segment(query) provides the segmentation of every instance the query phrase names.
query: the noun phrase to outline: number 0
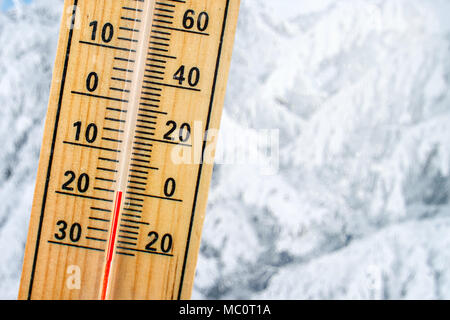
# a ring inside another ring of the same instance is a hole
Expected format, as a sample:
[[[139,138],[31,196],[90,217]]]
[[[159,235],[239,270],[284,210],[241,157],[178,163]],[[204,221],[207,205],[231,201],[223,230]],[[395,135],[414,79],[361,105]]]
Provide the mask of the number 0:
[[[91,92],[95,91],[98,87],[99,79],[97,73],[93,72],[91,72],[88,76],[86,80],[86,87],[89,92]]]
[[[164,187],[164,193],[166,197],[171,197],[174,195],[176,188],[176,183],[175,179],[171,178],[170,178],[166,180]]]

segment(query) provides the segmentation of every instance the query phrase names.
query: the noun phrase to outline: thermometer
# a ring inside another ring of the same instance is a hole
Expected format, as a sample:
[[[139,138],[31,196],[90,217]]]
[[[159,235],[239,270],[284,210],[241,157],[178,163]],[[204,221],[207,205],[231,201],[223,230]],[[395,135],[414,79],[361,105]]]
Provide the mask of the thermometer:
[[[19,299],[190,299],[211,176],[216,133],[219,128],[239,8],[239,0],[66,0],[53,77],[19,293]]]

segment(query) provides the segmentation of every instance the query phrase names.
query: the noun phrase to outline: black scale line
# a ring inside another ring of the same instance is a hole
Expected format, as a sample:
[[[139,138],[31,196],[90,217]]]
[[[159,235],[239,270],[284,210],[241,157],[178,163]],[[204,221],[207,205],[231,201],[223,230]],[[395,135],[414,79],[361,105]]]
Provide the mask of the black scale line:
[[[108,213],[112,213],[111,210],[106,209],[102,208],[94,207],[90,207],[90,209],[94,211],[98,211]]]
[[[186,246],[181,274],[180,283],[178,291],[178,299],[180,301],[183,290],[184,279],[189,252],[191,236],[192,236],[193,225],[195,217],[199,188],[201,180],[203,168],[203,162],[201,162],[199,167],[192,209],[188,232],[188,235],[186,241]],[[226,4],[225,8],[221,34],[219,44],[213,82],[211,90],[210,101],[208,115],[207,119],[205,132],[208,132],[211,119],[212,111],[214,103],[215,93],[222,53],[222,50],[227,22],[230,0],[226,0]],[[205,152],[207,139],[205,138],[202,149],[202,159]]]
[[[139,210],[126,208],[122,210],[132,212],[142,213],[142,210]]]
[[[144,206],[140,204],[134,204],[136,203],[127,202],[129,203],[125,203],[125,206],[133,207],[137,207],[141,208]]]
[[[110,220],[109,219],[105,219],[94,217],[89,217],[90,220],[104,222],[108,222],[109,224]]]
[[[71,193],[67,192],[59,191],[55,191],[55,193],[68,196],[76,197],[93,200],[101,201],[106,202],[113,203],[113,200],[109,199],[102,198],[91,196],[84,195]]]
[[[108,231],[107,229],[103,229],[89,226],[88,225],[87,229],[90,230],[102,232],[108,232]]]
[[[74,26],[77,13],[78,0],[74,0],[72,8],[71,24],[72,26],[69,31],[64,64],[61,80],[61,84],[59,92],[59,96],[52,139],[52,142],[47,170],[47,178],[44,188],[44,192],[38,228],[34,255],[30,278],[28,293],[28,300],[31,299],[35,275],[37,264],[37,260],[42,231],[43,221],[44,216],[53,160],[59,121],[61,113],[62,103],[64,93],[66,78],[68,70],[70,55],[74,30],[73,26]],[[48,243],[85,249],[104,252],[106,250],[92,247],[64,243],[48,240]],[[126,51],[135,52],[135,50],[82,41],[79,43]],[[92,210],[111,212],[105,209],[91,207]],[[83,197],[98,200],[105,200],[109,202],[111,201],[107,199],[98,199],[94,197],[85,196]],[[120,252],[116,253],[129,256],[134,256],[134,254]],[[75,196],[82,196],[57,191],[57,193]],[[110,99],[112,98],[90,95],[93,97]],[[74,94],[89,95],[80,92],[71,92]],[[110,151],[119,152],[118,150],[105,149],[105,151]],[[124,100],[111,99],[114,100],[125,102]],[[63,142],[67,144],[73,144],[69,142]],[[145,2],[142,0],[136,0],[140,2]],[[143,11],[139,9],[134,9],[137,11]],[[125,10],[130,10],[130,8],[125,8]],[[101,239],[96,239],[92,238],[92,240],[99,240]],[[103,148],[96,147],[99,149],[103,150]],[[77,144],[80,146],[86,146],[84,145]],[[130,30],[134,32],[138,30]],[[118,60],[121,58],[115,58]]]
[[[72,244],[55,241],[49,240],[46,242],[59,245],[72,247],[84,249],[98,251],[104,252],[105,250],[103,249],[86,246]],[[31,298],[27,299],[30,300]]]
[[[119,255],[128,256],[135,257],[135,254],[132,254],[119,251],[117,251],[115,252]]]
[[[126,236],[118,235],[119,238],[121,238],[133,240],[138,240],[138,238],[134,237]]]
[[[137,243],[134,243],[126,241],[122,241],[118,240],[117,242],[118,244],[122,244],[134,246],[137,246]]]
[[[166,256],[173,257],[173,254],[157,252],[158,251],[150,251],[142,250],[131,248],[119,246],[116,247],[119,249],[128,250],[132,251],[145,253],[157,255],[161,255]]]
[[[113,70],[132,74],[133,70],[120,67],[113,67]],[[133,29],[125,27],[120,27],[119,30],[131,32],[140,32],[140,29]],[[142,12],[144,10],[127,7],[123,7],[121,8],[127,11]],[[130,21],[141,22],[141,20],[122,16],[120,20],[126,20]],[[124,224],[120,224],[120,228],[125,228],[140,229],[137,227]],[[120,255],[131,256],[136,256],[132,253],[128,253],[120,251],[115,252]],[[120,40],[131,42],[138,42],[130,38],[121,37]],[[114,78],[113,80],[131,83],[131,80],[118,78]],[[124,232],[132,234],[138,234],[138,232],[126,231],[119,228],[119,232]],[[122,241],[118,241],[118,243],[128,244],[136,246],[137,244]],[[122,110],[118,109],[114,109],[110,111],[125,112]],[[124,208],[123,211],[133,210],[134,212],[138,210]],[[123,90],[124,93],[130,93],[130,90]],[[122,61],[129,62],[122,58],[123,59],[116,59]],[[124,205],[131,205],[130,201]],[[144,2],[144,0],[138,0],[136,1]],[[133,64],[136,60],[132,60]],[[121,218],[121,221],[125,220]],[[119,237],[124,237],[119,235]],[[141,210],[138,211],[142,212]]]
[[[137,218],[139,219],[143,217],[139,215],[129,214],[124,213],[121,215],[128,217]]]
[[[120,232],[127,234],[131,234],[138,235],[138,232],[131,231],[119,229],[119,233]]]
[[[51,152],[53,156],[54,149],[54,145],[56,137],[57,125],[59,118],[67,70],[73,33],[73,29],[71,29],[69,33],[69,37],[66,57],[62,80],[57,116],[56,124],[54,132],[54,137]],[[31,299],[32,287],[37,258],[39,241],[41,232],[43,216],[45,205],[45,201],[48,188],[48,178],[45,193],[40,223],[40,227],[38,231],[38,240],[35,252],[35,257],[33,265],[32,276],[30,281],[29,294],[28,298]],[[128,103],[128,100],[119,99],[88,94],[80,92],[76,92],[72,91],[73,94],[87,95],[95,98],[99,98]],[[119,50],[124,50],[132,52],[136,52],[135,50],[126,48],[116,47],[81,41],[79,42],[81,43]],[[173,256],[172,254],[146,251],[123,247],[116,247],[119,249],[169,256]],[[99,251],[106,251],[103,249],[95,248],[70,244],[61,243],[49,240],[48,242],[58,244]],[[75,7],[76,8],[78,0],[74,0],[74,9],[72,15],[72,24],[74,24],[76,13]],[[184,274],[185,265],[183,265],[182,276],[179,291],[179,299],[181,294]],[[175,5],[162,2],[156,2],[157,5],[168,7],[175,7]],[[227,0],[223,29],[225,29],[229,0]],[[171,59],[176,59],[176,57],[160,55],[151,52],[150,55],[163,57]],[[51,156],[47,172],[49,177],[50,174],[53,157]],[[138,22],[142,22],[140,20],[126,17],[121,17],[121,19]],[[219,64],[222,45],[220,42],[219,51],[219,55],[217,65],[217,69]],[[122,255],[134,256],[134,254],[123,252],[116,252]],[[121,227],[139,229],[133,226],[120,224]],[[140,9],[129,8],[123,7],[124,10],[139,11]],[[165,23],[172,23],[161,19],[155,19],[155,21]],[[156,8],[155,10],[170,12],[169,9]],[[185,3],[187,1],[176,0],[171,0],[172,2]],[[94,238],[90,237],[91,240],[105,241],[107,240]],[[158,83],[154,84],[158,86],[167,86],[166,84]],[[146,223],[128,220],[129,222],[147,224],[149,223]],[[174,28],[166,28],[178,31],[187,31]],[[170,18],[166,15],[158,15],[165,18]],[[120,230],[118,231],[131,233],[131,231]],[[187,246],[185,260],[186,260],[188,250]],[[191,33],[205,34],[206,33],[192,32]],[[105,120],[115,121],[114,120],[105,118]],[[199,177],[201,174],[201,166],[199,172]],[[193,216],[191,219],[191,228],[192,226]],[[162,28],[161,26],[157,25],[156,28]],[[224,31],[222,29],[222,41]],[[135,0],[141,2],[145,2],[142,0]],[[127,81],[126,79],[122,79],[120,80]],[[139,199],[135,200],[144,201]],[[128,73],[130,70],[126,70]],[[127,219],[121,219],[125,221]],[[129,30],[133,31],[137,30]]]
[[[132,201],[137,201],[144,202],[144,200],[140,198],[127,197],[124,199]]]
[[[87,240],[91,240],[101,242],[107,242],[107,241],[106,239],[102,239],[88,236],[86,238]]]

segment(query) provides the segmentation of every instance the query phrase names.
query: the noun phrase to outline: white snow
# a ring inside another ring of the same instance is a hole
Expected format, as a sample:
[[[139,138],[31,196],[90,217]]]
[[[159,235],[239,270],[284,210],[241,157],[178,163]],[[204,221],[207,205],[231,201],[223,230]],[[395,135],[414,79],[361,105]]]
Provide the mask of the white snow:
[[[193,298],[339,299],[343,298],[382,299],[450,299],[450,96],[450,3],[443,0],[323,0],[319,1],[281,0],[273,1],[243,0],[231,70],[219,146],[222,152],[233,148],[226,136],[252,129],[278,129],[280,134],[280,155],[278,172],[273,175],[264,174],[259,167],[251,164],[219,164],[215,166]],[[40,0],[15,12],[0,13],[0,133],[2,144],[0,155],[0,260],[0,298],[12,299],[16,298],[29,216],[62,5],[60,0]]]

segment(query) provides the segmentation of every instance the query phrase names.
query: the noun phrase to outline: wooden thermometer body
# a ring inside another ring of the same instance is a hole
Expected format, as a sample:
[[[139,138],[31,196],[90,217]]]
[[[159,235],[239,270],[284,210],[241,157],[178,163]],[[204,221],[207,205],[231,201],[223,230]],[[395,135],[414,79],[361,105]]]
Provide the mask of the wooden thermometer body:
[[[212,154],[217,136],[212,130],[219,128],[240,0],[66,0],[44,134],[19,295],[19,299],[189,299],[191,294],[212,169],[211,159],[205,160],[206,153]]]

